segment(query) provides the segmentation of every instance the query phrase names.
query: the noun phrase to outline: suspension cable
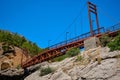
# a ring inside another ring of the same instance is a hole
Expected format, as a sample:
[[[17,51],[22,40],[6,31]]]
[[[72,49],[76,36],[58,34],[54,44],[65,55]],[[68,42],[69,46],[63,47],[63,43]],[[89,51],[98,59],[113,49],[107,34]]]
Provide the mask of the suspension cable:
[[[97,8],[101,9],[99,11],[104,15],[111,20],[111,21],[116,23],[118,20],[117,20],[111,16],[101,8],[99,7]]]
[[[80,13],[81,15],[86,5],[86,1],[80,12],[79,13],[72,22],[72,23],[68,25],[64,31],[52,42],[56,42],[68,29],[70,29],[72,25],[73,25],[80,15]]]

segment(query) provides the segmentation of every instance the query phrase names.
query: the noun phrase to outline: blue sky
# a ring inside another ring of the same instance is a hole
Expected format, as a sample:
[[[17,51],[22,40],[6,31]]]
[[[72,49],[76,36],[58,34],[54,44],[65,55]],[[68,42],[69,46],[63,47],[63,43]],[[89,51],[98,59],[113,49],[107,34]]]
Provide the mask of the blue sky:
[[[52,45],[61,41],[65,40],[65,36],[66,32],[69,32],[68,37],[69,38],[75,37],[75,35],[79,35],[81,34],[89,31],[89,26],[87,8],[87,0],[0,0],[0,29],[12,31],[10,32],[16,32],[19,34],[24,36],[29,40],[36,43],[38,46],[44,48],[48,46],[48,40],[51,40],[50,45]],[[120,9],[119,11],[120,5],[120,0],[89,0],[93,3],[97,5],[98,9],[98,11],[99,23],[101,27],[108,27],[119,22],[120,20]],[[76,20],[73,24],[70,23],[72,23],[76,16],[78,16]],[[72,25],[68,28],[67,28],[70,24]],[[94,24],[94,29],[96,28]]]

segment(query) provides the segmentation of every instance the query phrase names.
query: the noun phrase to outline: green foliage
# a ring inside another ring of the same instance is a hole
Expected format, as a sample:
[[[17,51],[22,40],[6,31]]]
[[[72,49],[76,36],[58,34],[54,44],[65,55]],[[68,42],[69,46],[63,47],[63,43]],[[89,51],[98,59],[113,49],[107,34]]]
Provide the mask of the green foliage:
[[[68,57],[72,57],[78,55],[79,52],[80,54],[80,52],[79,48],[72,48],[66,52],[66,54],[55,58],[52,60],[56,62],[57,61],[61,61]]]
[[[80,55],[77,56],[77,61],[82,61],[83,59],[84,58]]]
[[[14,46],[22,47],[22,44],[27,41],[26,40],[25,38],[21,36],[16,33],[14,35],[13,33],[12,40],[13,42],[11,43],[15,45]]]
[[[31,42],[27,40],[22,36],[21,36],[16,33],[12,33],[8,31],[6,31],[0,30],[0,42],[3,42],[9,45],[16,46],[26,50],[30,53],[31,56],[37,55],[36,54],[41,51],[43,50],[36,45],[36,44]],[[9,46],[3,46],[3,48],[5,51],[8,50]]]
[[[53,72],[55,70],[52,70],[49,66],[46,68],[42,68],[40,71],[40,76],[43,76]]]
[[[72,57],[78,55],[79,51],[80,52],[79,48],[72,48],[66,52],[66,55],[68,55],[68,57]]]
[[[109,36],[105,34],[101,36],[100,39],[102,46],[104,47],[113,39],[109,37]]]
[[[120,31],[119,34],[115,37],[113,41],[109,42],[107,45],[110,49],[112,51],[116,50],[120,50]]]
[[[33,56],[37,54],[38,54],[38,51],[39,53],[41,49],[37,47],[38,46],[34,43],[31,43],[27,41],[22,44],[22,48],[24,48],[29,51],[27,52],[32,54],[30,55]]]
[[[2,45],[2,48],[4,51],[5,52],[9,50],[9,46],[8,45],[4,45],[3,47]]]
[[[68,57],[66,54],[64,55],[62,55],[53,59],[52,61],[56,61],[54,62],[58,61],[58,62],[63,60]]]
[[[21,69],[21,65],[19,65],[15,68],[20,69]]]

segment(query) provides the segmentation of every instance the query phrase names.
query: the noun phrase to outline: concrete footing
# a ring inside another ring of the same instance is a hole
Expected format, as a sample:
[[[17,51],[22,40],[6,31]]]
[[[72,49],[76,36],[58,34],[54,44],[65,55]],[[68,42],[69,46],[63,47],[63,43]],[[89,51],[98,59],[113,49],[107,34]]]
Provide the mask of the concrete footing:
[[[92,37],[88,38],[88,39],[84,41],[84,46],[85,50],[87,50],[98,47],[100,45],[100,41],[99,38],[95,37]]]

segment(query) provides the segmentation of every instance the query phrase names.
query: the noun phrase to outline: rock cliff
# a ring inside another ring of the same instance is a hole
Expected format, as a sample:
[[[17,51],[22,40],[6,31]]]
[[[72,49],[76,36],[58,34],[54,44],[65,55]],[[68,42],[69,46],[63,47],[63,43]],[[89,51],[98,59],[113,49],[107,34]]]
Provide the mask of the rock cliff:
[[[4,70],[10,68],[19,68],[22,62],[28,60],[26,59],[30,56],[26,56],[24,51],[21,49],[17,47],[9,45],[3,44],[5,43],[0,43],[0,70]]]
[[[27,77],[26,76],[25,80],[120,80],[120,51],[109,52],[109,48],[105,47],[104,48],[98,47],[99,48],[89,49],[91,50],[80,52],[82,53],[77,56],[71,58],[67,58],[64,60],[60,62],[54,62],[48,63],[50,62],[44,62],[39,64],[40,69],[44,68],[49,67],[54,70],[54,71],[46,75],[42,76],[40,76],[41,72],[42,71],[38,70]],[[81,59],[78,58],[81,56]]]

